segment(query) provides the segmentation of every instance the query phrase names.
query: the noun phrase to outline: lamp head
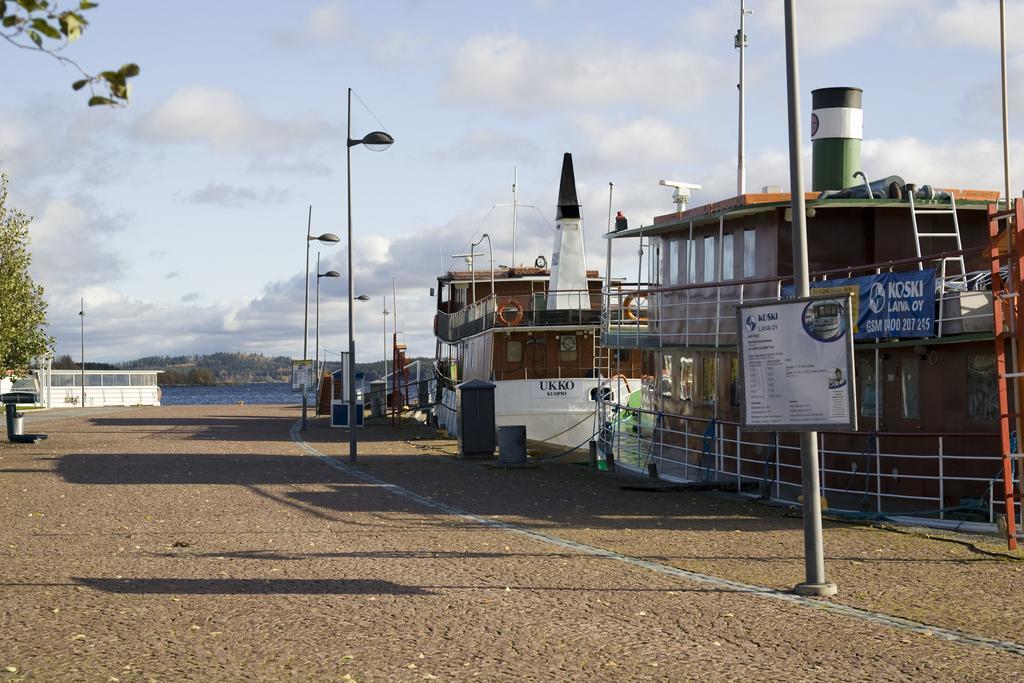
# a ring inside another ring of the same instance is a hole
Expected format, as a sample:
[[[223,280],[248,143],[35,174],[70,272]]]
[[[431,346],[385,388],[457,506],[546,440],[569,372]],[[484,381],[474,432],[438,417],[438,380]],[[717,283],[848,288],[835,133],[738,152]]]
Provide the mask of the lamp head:
[[[359,140],[348,139],[348,146],[350,147],[361,144],[371,151],[384,151],[394,143],[394,138],[388,133],[379,131],[375,131],[368,134]]]
[[[317,278],[324,277],[337,278],[341,276],[339,272],[331,270],[324,273],[318,273]]]
[[[324,243],[337,243],[341,240],[338,236],[332,233],[325,233],[318,236],[312,236],[307,239],[310,241],[318,241]]]
[[[359,301],[365,302],[370,300],[370,296],[363,294],[354,297],[354,300]]]

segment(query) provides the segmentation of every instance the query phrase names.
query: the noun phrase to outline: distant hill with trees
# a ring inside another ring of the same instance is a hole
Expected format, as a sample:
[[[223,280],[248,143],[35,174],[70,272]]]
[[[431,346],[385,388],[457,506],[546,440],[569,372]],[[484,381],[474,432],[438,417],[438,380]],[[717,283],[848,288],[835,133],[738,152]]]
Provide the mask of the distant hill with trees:
[[[287,356],[266,356],[262,354],[220,352],[211,354],[172,356],[151,356],[102,368],[96,367],[91,363],[86,364],[87,369],[160,370],[159,385],[216,385],[273,382],[291,382],[291,358]],[[356,372],[364,374],[367,381],[378,379],[383,373],[383,361],[368,363],[356,363]],[[431,359],[421,358],[421,372],[425,377],[429,370]],[[340,368],[339,362],[329,362],[326,367],[327,372]],[[77,363],[70,366],[77,369]]]

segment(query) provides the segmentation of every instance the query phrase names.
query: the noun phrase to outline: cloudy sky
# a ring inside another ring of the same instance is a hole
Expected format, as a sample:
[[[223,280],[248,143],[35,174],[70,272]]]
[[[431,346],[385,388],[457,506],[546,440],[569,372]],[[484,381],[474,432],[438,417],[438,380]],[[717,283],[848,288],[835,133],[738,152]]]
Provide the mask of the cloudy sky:
[[[314,232],[345,233],[346,88],[354,88],[353,137],[384,127],[398,142],[384,154],[353,148],[353,202],[356,293],[373,297],[357,306],[358,359],[377,360],[382,354],[382,297],[397,278],[399,323],[413,354],[433,355],[430,288],[476,234],[491,234],[499,264],[510,260],[511,210],[493,205],[510,202],[513,168],[519,172],[520,211],[517,261],[550,254],[561,153],[574,153],[590,266],[602,268],[609,182],[614,182],[614,204],[636,224],[672,210],[669,191],[656,185],[660,177],[701,183],[692,205],[732,196],[735,188],[738,0],[643,1],[539,0],[511,3],[405,0],[258,3],[237,1],[156,3],[107,0],[91,13],[92,27],[67,52],[87,68],[109,68],[132,60],[141,66],[129,108],[88,110],[83,95],[69,89],[75,74],[42,55],[2,47],[5,77],[0,99],[0,167],[10,177],[11,203],[36,217],[32,226],[33,274],[46,288],[56,351],[78,357],[80,296],[86,299],[86,356],[114,362],[147,355],[239,351],[302,355],[304,236],[309,205]],[[808,120],[813,87],[854,86],[865,89],[865,169],[870,177],[895,173],[922,184],[998,189],[1002,186],[997,0],[798,0],[803,120]],[[782,3],[777,0],[748,0],[748,188],[788,184]],[[321,291],[321,347],[335,351],[345,345],[345,281],[324,279]],[[1024,133],[1024,43],[1010,41],[1010,133]],[[345,243],[322,248],[323,268],[345,272]],[[635,245],[616,252],[616,276],[636,269]],[[1024,185],[1024,148],[1013,138],[1015,193]],[[1010,26],[1023,25],[1024,0],[1010,1]]]

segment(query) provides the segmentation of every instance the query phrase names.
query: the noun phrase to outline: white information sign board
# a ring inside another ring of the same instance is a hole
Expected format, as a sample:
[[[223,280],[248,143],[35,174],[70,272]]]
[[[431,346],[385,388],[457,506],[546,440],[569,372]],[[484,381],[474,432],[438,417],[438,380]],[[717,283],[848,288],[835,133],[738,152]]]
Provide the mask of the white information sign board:
[[[738,307],[739,353],[743,397],[741,413],[743,429],[757,431],[855,430],[857,426],[851,306],[850,295],[831,295]]]
[[[296,360],[292,359],[292,391],[300,391],[313,388],[313,360]]]

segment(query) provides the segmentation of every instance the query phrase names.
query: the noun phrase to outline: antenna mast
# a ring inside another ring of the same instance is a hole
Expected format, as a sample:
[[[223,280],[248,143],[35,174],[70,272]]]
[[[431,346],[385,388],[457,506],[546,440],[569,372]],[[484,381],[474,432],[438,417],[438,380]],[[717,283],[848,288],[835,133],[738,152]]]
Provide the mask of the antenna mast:
[[[739,27],[734,40],[734,45],[739,51],[738,114],[738,145],[737,178],[737,196],[746,194],[745,151],[745,86],[744,82],[745,68],[745,48],[748,44],[745,32],[745,16],[753,13],[745,8],[745,0],[740,0],[740,20]]]
[[[516,255],[516,238],[517,216],[517,193],[518,195],[517,185],[518,169],[514,166],[514,180],[512,188],[513,197],[512,210],[512,258],[510,264],[513,268],[516,266],[515,253]]]

